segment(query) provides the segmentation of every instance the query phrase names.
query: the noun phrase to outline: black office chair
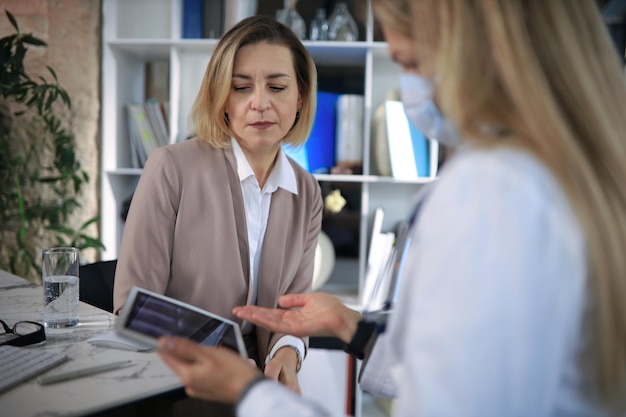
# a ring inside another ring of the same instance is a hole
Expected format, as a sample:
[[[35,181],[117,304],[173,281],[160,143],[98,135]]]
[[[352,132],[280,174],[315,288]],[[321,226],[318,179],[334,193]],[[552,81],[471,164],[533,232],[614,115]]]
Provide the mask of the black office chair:
[[[79,298],[82,301],[109,312],[113,312],[113,287],[117,260],[111,260],[109,261],[101,261],[80,266],[79,271],[79,277],[80,281],[79,290]]]

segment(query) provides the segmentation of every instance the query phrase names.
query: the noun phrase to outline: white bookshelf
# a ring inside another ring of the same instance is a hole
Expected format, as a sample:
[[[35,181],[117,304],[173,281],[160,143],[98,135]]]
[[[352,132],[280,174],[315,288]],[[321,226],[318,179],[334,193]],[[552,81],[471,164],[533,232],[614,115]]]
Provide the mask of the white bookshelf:
[[[170,144],[186,138],[188,113],[194,100],[207,63],[217,43],[216,39],[181,39],[182,0],[103,0],[102,121],[101,237],[106,249],[102,251],[102,260],[117,258],[124,227],[121,217],[122,203],[133,193],[142,170],[131,167],[130,141],[125,110],[126,103],[141,102],[145,99],[144,84],[144,66],[147,61],[161,60],[169,62]],[[400,68],[389,59],[386,42],[374,41],[373,21],[370,11],[365,33],[358,42],[304,41],[319,68],[356,69],[363,74],[362,92],[364,96],[363,157],[363,175],[315,175],[322,185],[341,184],[357,188],[360,208],[358,215],[358,256],[338,258],[330,279],[322,289],[339,294],[350,304],[358,308],[366,270],[366,259],[374,211],[379,205],[385,209],[384,230],[392,230],[397,222],[408,217],[413,203],[410,197],[424,183],[431,180],[400,181],[376,175],[372,167],[370,151],[371,122],[374,111],[384,100],[389,89],[398,87]],[[360,416],[360,406],[355,413]]]

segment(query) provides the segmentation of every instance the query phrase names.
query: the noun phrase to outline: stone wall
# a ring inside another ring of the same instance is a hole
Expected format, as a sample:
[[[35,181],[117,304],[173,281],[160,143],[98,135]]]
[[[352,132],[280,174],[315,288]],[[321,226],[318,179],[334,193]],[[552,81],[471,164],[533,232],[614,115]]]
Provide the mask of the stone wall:
[[[99,213],[100,163],[99,159],[100,137],[101,4],[101,0],[0,0],[0,38],[15,32],[6,16],[5,9],[15,16],[22,33],[31,33],[48,43],[48,48],[31,48],[27,55],[27,70],[29,74],[41,74],[49,78],[45,65],[51,66],[57,73],[60,85],[66,89],[72,101],[72,109],[66,121],[77,142],[77,153],[84,167],[90,176],[90,183],[84,187],[84,192],[81,198],[82,207],[71,224],[78,225]],[[97,250],[83,252],[83,259],[88,262],[97,259]],[[95,225],[87,232],[92,236],[99,236],[99,226]]]

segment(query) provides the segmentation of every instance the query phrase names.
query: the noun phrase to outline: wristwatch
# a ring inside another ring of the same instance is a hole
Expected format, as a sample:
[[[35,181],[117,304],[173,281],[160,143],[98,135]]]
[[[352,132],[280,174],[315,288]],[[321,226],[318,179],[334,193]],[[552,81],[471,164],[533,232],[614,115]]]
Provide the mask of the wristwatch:
[[[356,331],[351,341],[345,346],[345,351],[359,359],[363,359],[365,355],[365,348],[372,336],[377,326],[376,322],[363,319],[358,323]]]
[[[391,312],[390,306],[386,304],[385,309],[364,313],[360,322],[358,323],[356,332],[352,339],[346,346],[344,350],[348,353],[360,359],[365,357],[366,351],[369,352],[368,346],[372,346],[378,335],[384,333],[388,317]]]
[[[296,370],[295,370],[297,374],[300,370],[302,365],[302,358],[299,349],[298,350],[295,346],[289,345],[285,345],[281,347],[280,348],[279,350],[283,348],[291,348],[296,353],[298,364],[297,362]]]

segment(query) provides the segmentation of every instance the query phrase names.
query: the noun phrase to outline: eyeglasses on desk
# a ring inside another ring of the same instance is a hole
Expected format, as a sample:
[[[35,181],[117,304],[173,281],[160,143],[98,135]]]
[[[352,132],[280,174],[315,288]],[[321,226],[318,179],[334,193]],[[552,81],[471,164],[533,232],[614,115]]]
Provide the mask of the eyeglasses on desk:
[[[42,342],[46,340],[44,324],[33,321],[20,321],[15,323],[13,327],[8,326],[6,322],[0,320],[1,327],[0,330],[0,346],[4,345],[19,346],[17,347],[25,346]]]

